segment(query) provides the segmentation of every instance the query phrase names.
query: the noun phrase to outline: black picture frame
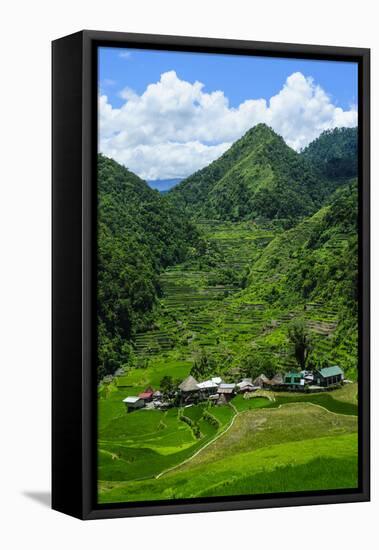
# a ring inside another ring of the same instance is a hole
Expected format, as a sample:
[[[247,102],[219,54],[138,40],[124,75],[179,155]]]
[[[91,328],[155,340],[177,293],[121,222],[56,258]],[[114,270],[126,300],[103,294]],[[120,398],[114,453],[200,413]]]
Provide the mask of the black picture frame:
[[[370,49],[278,43],[95,31],[85,30],[52,42],[52,160],[52,201],[53,223],[52,276],[53,280],[52,307],[52,508],[81,519],[89,519],[228,510],[368,501],[370,497],[370,176]],[[96,203],[97,99],[97,50],[98,46],[116,46],[183,51],[253,55],[293,58],[353,61],[358,63],[359,87],[359,248],[360,334],[359,353],[360,359],[359,388],[359,489],[259,496],[199,499],[107,505],[96,504],[96,377],[94,368],[96,347],[96,323],[94,314],[96,290]]]

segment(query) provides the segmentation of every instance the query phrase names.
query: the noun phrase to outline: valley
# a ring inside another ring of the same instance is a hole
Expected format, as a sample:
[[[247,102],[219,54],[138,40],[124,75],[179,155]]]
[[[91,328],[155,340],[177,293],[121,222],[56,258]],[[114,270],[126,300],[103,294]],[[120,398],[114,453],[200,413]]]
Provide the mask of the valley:
[[[107,159],[101,159],[101,168],[112,184],[103,194],[100,242],[100,294],[103,304],[99,311],[100,322],[98,408],[98,502],[136,501],[349,488],[357,485],[357,390],[357,237],[356,233],[357,187],[353,172],[330,180],[299,155],[291,150],[271,131],[259,125],[218,160],[162,196],[148,188],[144,182]],[[214,405],[207,399],[187,406],[174,397],[181,382],[192,374],[198,381],[217,376],[227,383],[301,370],[289,333],[296,322],[302,322],[302,329],[310,343],[306,358],[308,370],[339,364],[351,383],[325,393],[257,390],[252,395],[238,394],[223,405]],[[166,408],[147,407],[127,414],[123,400],[130,395],[137,396],[149,388],[163,393],[171,404]],[[136,199],[129,205],[130,190],[124,193],[123,181],[131,182]],[[265,189],[282,200],[262,201]],[[111,282],[110,273],[117,273],[116,284]],[[286,185],[290,189],[286,196],[281,195]]]

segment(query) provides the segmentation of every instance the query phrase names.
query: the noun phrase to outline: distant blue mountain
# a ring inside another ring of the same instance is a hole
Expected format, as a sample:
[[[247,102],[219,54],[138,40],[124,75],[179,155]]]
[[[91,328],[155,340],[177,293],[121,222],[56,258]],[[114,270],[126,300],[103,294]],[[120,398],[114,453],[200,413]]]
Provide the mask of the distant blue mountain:
[[[182,178],[177,178],[173,179],[163,179],[151,180],[147,180],[148,185],[152,188],[157,190],[162,193],[166,192],[170,189],[176,185],[181,181],[182,181]]]

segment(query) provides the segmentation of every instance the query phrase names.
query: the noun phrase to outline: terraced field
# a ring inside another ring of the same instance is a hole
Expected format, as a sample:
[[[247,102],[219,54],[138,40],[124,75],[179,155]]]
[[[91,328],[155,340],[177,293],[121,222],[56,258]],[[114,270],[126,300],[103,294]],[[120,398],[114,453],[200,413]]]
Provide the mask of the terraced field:
[[[298,491],[325,488],[331,489],[355,487],[357,482],[357,417],[352,415],[335,414],[310,403],[296,403],[270,409],[259,407],[240,412],[234,416],[234,422],[217,438],[207,445],[202,445],[200,452],[192,453],[192,459],[185,459],[185,452],[179,458],[184,460],[158,477],[142,480],[135,479],[129,481],[114,479],[100,482],[100,502],[115,502],[125,500],[136,501],[179,498],[252,494],[287,491]],[[225,421],[224,413],[229,407],[214,408],[215,413]],[[149,470],[151,464],[149,454]]]
[[[99,471],[99,502],[135,501],[235,494],[247,494],[327,488],[355,487],[357,478],[357,416],[356,383],[330,394],[315,395],[273,394],[272,401],[263,396],[247,399],[237,395],[229,406],[215,407],[203,405],[165,410],[142,410],[127,415],[122,401],[127,395],[136,395],[150,385],[157,390],[163,377],[169,375],[178,383],[188,375],[200,351],[205,350],[214,358],[224,379],[236,381],[243,351],[252,349],[275,358],[278,370],[286,370],[296,366],[288,341],[287,328],[292,319],[301,313],[313,335],[315,348],[329,354],[335,349],[335,358],[344,357],[343,349],[335,344],[334,335],[338,329],[338,313],[320,301],[280,308],[258,297],[255,291],[232,282],[218,282],[219,268],[246,271],[256,261],[275,236],[274,230],[258,228],[252,223],[223,223],[216,221],[200,221],[199,226],[207,243],[205,255],[168,269],[161,276],[162,296],[152,330],[137,335],[134,344],[137,365],[99,389]],[[254,275],[261,282],[266,274],[264,269]],[[218,261],[213,265],[212,258],[216,253]]]

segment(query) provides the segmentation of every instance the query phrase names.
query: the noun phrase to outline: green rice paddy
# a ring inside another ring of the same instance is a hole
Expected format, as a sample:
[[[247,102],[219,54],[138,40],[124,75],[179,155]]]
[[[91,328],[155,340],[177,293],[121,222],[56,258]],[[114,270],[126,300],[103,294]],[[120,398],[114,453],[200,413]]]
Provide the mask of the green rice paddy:
[[[136,501],[345,488],[357,486],[357,384],[353,383],[333,392],[318,394],[272,393],[271,400],[262,395],[245,400],[241,394],[233,398],[231,404],[217,407],[206,404],[166,410],[140,410],[127,415],[122,400],[129,395],[136,395],[149,386],[158,389],[163,376],[170,376],[180,383],[189,373],[196,356],[202,348],[214,357],[224,378],[237,381],[240,357],[247,350],[260,350],[275,357],[279,370],[292,368],[294,364],[286,338],[288,322],[300,312],[296,305],[283,311],[271,307],[252,287],[245,291],[232,282],[217,281],[216,269],[206,257],[192,260],[165,271],[161,276],[162,296],[154,326],[150,331],[137,335],[135,344],[136,366],[99,388],[98,409],[98,497],[100,503]],[[206,221],[199,223],[209,245],[210,255],[218,253],[217,267],[232,268],[242,271],[254,262],[275,236],[274,230],[258,228],[249,223]],[[316,346],[326,351],[333,349],[333,335],[338,326],[337,313],[322,303],[310,303],[301,312],[314,336]],[[263,264],[262,271],[253,274],[259,284],[266,276]],[[187,416],[197,428],[197,432],[182,418]],[[344,350],[339,347],[338,352],[343,360]]]

